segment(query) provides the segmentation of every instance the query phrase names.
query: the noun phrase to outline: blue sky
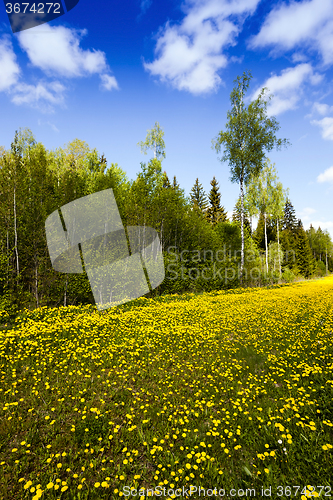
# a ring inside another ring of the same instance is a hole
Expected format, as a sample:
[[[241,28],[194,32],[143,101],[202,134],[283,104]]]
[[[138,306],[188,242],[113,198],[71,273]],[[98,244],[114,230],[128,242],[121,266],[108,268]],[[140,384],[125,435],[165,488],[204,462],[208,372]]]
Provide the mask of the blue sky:
[[[248,94],[248,104],[262,87],[267,87],[274,96],[268,109],[269,114],[276,116],[280,126],[277,137],[286,138],[292,143],[287,149],[271,151],[268,156],[275,167],[305,228],[312,224],[333,233],[333,0],[282,1],[252,0],[129,0],[106,0],[98,2],[80,0],[77,6],[57,20],[16,34],[12,33],[4,5],[0,6],[0,144],[9,149],[16,129],[29,126],[37,139],[49,149],[54,149],[76,138],[83,140],[106,156],[108,163],[117,163],[133,180],[140,169],[140,162],[149,160],[152,155],[143,155],[137,145],[157,120],[165,132],[166,158],[161,165],[171,180],[174,175],[188,196],[197,176],[208,194],[213,176],[219,181],[222,203],[231,215],[239,193],[239,186],[229,181],[229,166],[220,162],[215,151],[211,149],[211,141],[225,127],[234,78],[250,69],[253,75]]]

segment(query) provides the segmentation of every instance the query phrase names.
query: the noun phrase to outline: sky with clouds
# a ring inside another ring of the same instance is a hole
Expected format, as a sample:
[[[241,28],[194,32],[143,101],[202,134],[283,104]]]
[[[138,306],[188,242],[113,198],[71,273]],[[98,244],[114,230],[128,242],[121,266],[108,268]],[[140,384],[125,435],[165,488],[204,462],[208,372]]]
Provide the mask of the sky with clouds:
[[[76,7],[54,21],[17,33],[12,33],[4,4],[0,6],[0,144],[9,150],[16,129],[29,127],[37,139],[49,149],[54,149],[76,138],[83,140],[106,156],[108,163],[118,163],[132,180],[140,170],[140,162],[149,160],[137,145],[157,121],[165,132],[166,158],[161,165],[171,180],[175,174],[180,185],[188,196],[197,176],[208,194],[213,176],[219,181],[222,203],[230,215],[239,194],[239,185],[231,183],[229,166],[220,162],[210,143],[226,125],[231,93],[236,77],[249,69],[252,75],[246,103],[256,98],[264,86],[273,95],[268,108],[269,115],[275,116],[281,126],[276,137],[288,139],[291,144],[287,149],[270,151],[267,155],[275,167],[305,228],[319,226],[333,233],[333,0],[183,0],[126,0],[105,0],[98,2],[80,0]]]

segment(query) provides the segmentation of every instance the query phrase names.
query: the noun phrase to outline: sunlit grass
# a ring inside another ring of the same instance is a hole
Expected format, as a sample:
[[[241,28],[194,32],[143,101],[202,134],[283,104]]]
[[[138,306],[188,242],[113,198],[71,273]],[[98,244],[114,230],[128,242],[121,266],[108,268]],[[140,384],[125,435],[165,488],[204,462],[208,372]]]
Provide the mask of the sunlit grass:
[[[265,289],[251,289],[186,296],[167,296],[152,300],[142,298],[132,303],[101,312],[94,307],[43,308],[22,314],[10,328],[4,312],[0,318],[3,327],[0,331],[0,499],[112,499],[127,495],[129,488],[141,489],[163,487],[170,489],[197,487],[222,489],[255,488],[259,497],[262,488],[272,487],[272,498],[276,498],[277,485],[317,486],[327,486],[332,483],[333,405],[332,347],[333,343],[333,277]]]

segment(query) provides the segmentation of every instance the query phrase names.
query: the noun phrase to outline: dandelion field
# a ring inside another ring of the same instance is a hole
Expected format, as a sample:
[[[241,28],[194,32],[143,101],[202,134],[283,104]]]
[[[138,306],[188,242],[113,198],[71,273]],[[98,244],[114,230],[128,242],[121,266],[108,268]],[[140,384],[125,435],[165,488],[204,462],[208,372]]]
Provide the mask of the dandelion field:
[[[282,496],[272,492],[272,498],[309,498],[312,485],[319,497],[333,496],[333,361],[333,277],[318,280],[275,286],[265,289],[242,289],[198,295],[164,296],[153,299],[140,298],[133,302],[99,313],[95,306],[44,308],[22,313],[11,326],[3,311],[0,323],[0,499],[89,499],[144,498],[126,493],[131,487],[139,491],[163,486],[167,490],[193,486],[228,490],[254,488],[258,497],[262,489],[300,485],[297,495],[284,488]]]

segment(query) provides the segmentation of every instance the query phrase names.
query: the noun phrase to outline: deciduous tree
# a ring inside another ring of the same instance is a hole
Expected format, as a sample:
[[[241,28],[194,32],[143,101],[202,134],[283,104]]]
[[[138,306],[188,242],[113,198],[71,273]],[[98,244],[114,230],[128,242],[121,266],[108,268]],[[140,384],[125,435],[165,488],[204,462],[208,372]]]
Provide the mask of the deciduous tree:
[[[219,153],[223,145],[223,155],[220,161],[229,163],[231,170],[231,182],[239,182],[241,201],[241,258],[240,279],[241,285],[243,278],[244,256],[244,187],[249,181],[251,177],[256,177],[262,169],[265,158],[265,151],[270,151],[275,145],[279,150],[282,145],[286,146],[289,142],[285,139],[277,139],[275,133],[279,128],[276,118],[267,116],[267,105],[272,96],[265,97],[266,88],[262,89],[257,98],[246,107],[244,103],[244,97],[252,77],[251,72],[243,72],[243,77],[238,76],[235,81],[236,85],[231,93],[230,97],[232,108],[227,114],[228,120],[225,131],[220,131],[216,139],[212,141],[214,149]]]

